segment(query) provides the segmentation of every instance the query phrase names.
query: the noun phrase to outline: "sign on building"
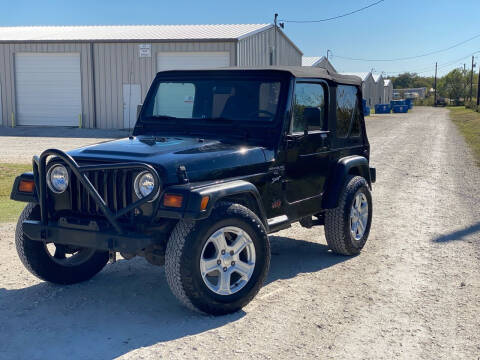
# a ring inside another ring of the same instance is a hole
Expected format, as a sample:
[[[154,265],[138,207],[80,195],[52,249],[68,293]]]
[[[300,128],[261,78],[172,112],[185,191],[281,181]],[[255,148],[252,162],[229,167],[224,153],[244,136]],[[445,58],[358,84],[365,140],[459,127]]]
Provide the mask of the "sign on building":
[[[151,44],[139,44],[139,57],[151,57]]]

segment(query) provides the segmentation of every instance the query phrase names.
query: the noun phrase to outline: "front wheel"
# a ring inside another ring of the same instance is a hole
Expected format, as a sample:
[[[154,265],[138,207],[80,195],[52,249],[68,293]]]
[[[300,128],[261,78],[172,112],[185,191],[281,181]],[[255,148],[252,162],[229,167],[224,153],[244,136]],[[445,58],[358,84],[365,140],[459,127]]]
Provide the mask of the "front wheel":
[[[23,221],[28,219],[31,220],[38,220],[39,216],[39,206],[29,202],[22,213],[17,224],[15,238],[17,252],[21,261],[28,270],[34,275],[43,280],[54,283],[61,284],[71,284],[81,282],[89,279],[101,271],[108,261],[108,252],[93,249],[50,243],[46,244],[42,242],[31,240],[23,233]]]
[[[212,212],[211,216],[204,220],[196,222],[180,221],[173,231],[167,244],[165,270],[168,283],[175,296],[190,309],[215,315],[225,314],[237,311],[250,302],[260,289],[268,271],[270,260],[270,249],[265,227],[257,216],[247,208],[242,205],[224,202],[219,204]]]
[[[357,176],[349,176],[346,180],[345,185],[341,194],[337,208],[327,210],[325,214],[325,234],[328,245],[333,252],[343,255],[358,255],[368,239],[372,218],[372,198],[367,182],[363,177]]]

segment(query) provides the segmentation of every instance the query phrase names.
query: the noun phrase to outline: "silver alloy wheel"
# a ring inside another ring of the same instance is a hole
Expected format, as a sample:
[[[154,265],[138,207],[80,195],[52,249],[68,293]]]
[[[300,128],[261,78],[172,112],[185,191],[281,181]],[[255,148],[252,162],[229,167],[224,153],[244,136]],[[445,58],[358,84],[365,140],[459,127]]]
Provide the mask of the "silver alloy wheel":
[[[246,232],[238,227],[229,226],[221,228],[211,235],[204,245],[200,259],[200,269],[203,281],[212,292],[221,295],[230,295],[235,293],[242,289],[249,281],[254,271],[256,256],[254,243]]]
[[[365,232],[367,226],[368,220],[368,202],[366,197],[364,193],[359,191],[355,195],[354,199],[350,213],[350,231],[353,238],[358,241],[362,238]]]
[[[77,266],[82,264],[89,260],[95,253],[96,251],[95,249],[87,248],[77,248],[66,245],[57,244],[53,243],[45,244],[45,250],[51,259],[58,264],[64,266]]]

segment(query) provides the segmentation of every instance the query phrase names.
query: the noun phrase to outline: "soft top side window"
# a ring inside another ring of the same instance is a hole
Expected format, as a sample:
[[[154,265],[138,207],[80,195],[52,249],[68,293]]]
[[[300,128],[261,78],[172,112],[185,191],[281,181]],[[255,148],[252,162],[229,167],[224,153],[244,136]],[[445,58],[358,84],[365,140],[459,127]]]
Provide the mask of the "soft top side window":
[[[294,102],[293,107],[293,119],[291,127],[291,133],[303,132],[306,130],[322,130],[325,122],[325,97],[324,88],[322,84],[317,83],[297,82],[295,86]]]
[[[338,85],[336,93],[337,104],[336,109],[336,134],[337,138],[341,138],[356,137],[360,136],[361,132],[360,118],[361,114],[358,99],[358,90],[355,86],[347,85]]]

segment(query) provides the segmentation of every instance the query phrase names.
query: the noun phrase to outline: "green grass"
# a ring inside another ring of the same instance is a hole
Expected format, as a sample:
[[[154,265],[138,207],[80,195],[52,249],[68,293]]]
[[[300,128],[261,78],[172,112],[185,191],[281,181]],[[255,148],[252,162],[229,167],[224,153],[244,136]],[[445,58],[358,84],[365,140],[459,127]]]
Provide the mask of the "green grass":
[[[475,156],[477,161],[477,165],[480,166],[480,113],[474,111],[470,109],[467,109],[463,106],[459,107],[447,107],[450,111],[450,117],[464,137],[465,137],[466,141],[473,150]]]
[[[26,171],[31,171],[32,166],[25,164],[12,164],[0,163],[0,222],[8,222],[17,220],[26,203],[19,202],[10,200],[10,195],[15,177]]]

